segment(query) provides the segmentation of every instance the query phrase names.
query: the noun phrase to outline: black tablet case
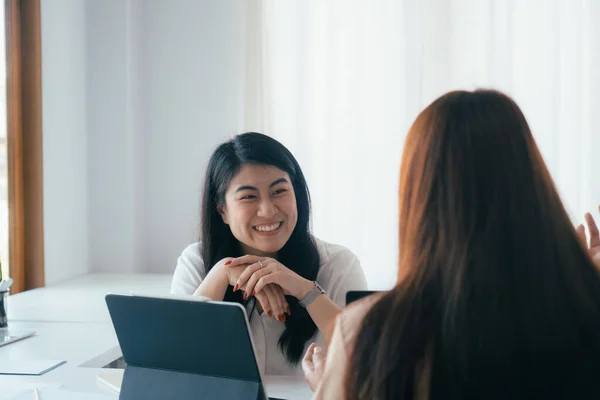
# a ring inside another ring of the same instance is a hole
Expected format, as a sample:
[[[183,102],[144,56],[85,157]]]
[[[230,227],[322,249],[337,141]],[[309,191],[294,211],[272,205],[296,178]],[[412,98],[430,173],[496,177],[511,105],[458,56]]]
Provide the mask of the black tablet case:
[[[248,399],[265,400],[266,396],[247,327],[245,312],[241,307],[220,303],[188,301],[109,294],[106,301],[126,365],[119,399],[125,400],[142,399],[225,399],[229,400]]]

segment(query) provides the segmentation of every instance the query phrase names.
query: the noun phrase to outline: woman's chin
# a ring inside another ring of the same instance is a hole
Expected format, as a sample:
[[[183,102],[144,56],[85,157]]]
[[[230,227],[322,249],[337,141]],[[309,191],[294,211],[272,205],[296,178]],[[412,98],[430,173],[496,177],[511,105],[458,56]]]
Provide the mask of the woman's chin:
[[[279,244],[279,241],[270,243],[264,243],[264,241],[260,241],[255,243],[250,247],[255,250],[256,255],[273,256],[281,250],[285,244],[285,242]]]
[[[266,256],[272,256],[276,254],[280,251],[283,246],[270,246],[266,247],[262,246],[257,249],[257,251],[261,254],[262,254]]]

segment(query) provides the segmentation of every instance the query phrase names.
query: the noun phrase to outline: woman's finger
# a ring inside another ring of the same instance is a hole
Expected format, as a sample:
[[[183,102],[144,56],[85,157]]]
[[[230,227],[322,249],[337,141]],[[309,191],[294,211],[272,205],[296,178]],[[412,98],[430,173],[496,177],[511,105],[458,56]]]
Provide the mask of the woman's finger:
[[[247,295],[246,297],[251,295],[253,291],[249,291],[247,285],[248,281],[255,272],[261,269],[259,264],[255,263],[250,265],[241,273],[237,279],[236,284],[234,287],[234,291],[240,288],[244,288]]]
[[[587,224],[590,237],[590,247],[595,247],[600,246],[600,233],[593,217],[590,213],[585,214],[585,219]]]
[[[314,369],[313,357],[314,351],[317,346],[317,344],[313,342],[314,343],[311,343],[306,352],[302,360],[303,368],[306,364],[307,368],[308,366],[311,373]],[[305,373],[307,372],[305,369]]]
[[[245,283],[246,289],[245,288],[247,295],[254,295],[261,290],[256,290],[256,285],[260,279],[266,275],[270,274],[274,270],[270,267],[258,268],[258,269],[253,272],[249,278]],[[240,287],[244,284],[238,279]],[[261,289],[262,291],[262,286]]]
[[[261,292],[256,295],[256,299],[260,304],[262,308],[264,313],[266,313],[270,318],[273,315],[272,308],[269,301],[267,294],[265,292]]]
[[[232,267],[237,265],[248,264],[252,264],[257,263],[260,259],[262,263],[267,258],[252,255],[247,255],[235,258],[234,258],[228,261],[224,264],[227,267]]]
[[[255,262],[257,263],[248,264],[246,268],[240,275],[238,279],[242,279],[243,281],[243,285],[241,281],[239,283],[239,287],[242,287],[247,281],[254,272],[260,269],[265,269],[268,265],[272,265],[266,260],[264,261],[259,262],[261,263]],[[228,267],[231,268],[233,267]]]
[[[271,309],[273,313],[273,317],[281,322],[284,322],[283,318],[283,306],[281,302],[277,292],[273,289],[272,285],[271,285],[264,288],[263,292],[266,294],[269,299],[269,304],[271,305]]]
[[[314,348],[313,357],[313,362],[315,370],[322,370],[325,362],[325,353],[322,349],[322,348],[317,346]]]
[[[305,376],[305,380],[311,385],[311,389],[313,389],[311,383],[314,378],[315,368],[313,360],[314,349],[316,348],[316,343],[313,342],[308,348],[303,358],[302,363],[302,368]]]
[[[277,272],[273,272],[266,274],[265,274],[261,277],[259,277],[254,288],[254,292],[259,292],[261,290],[267,285],[271,284],[275,284],[281,287],[280,280],[280,276],[281,276],[279,271],[275,271]]]
[[[279,302],[281,309],[280,321],[284,323],[287,319],[286,314],[290,316],[289,304],[288,306],[287,301],[283,292],[279,286],[275,284],[271,284],[273,285],[269,285],[275,293]]]
[[[275,285],[270,285],[265,288],[269,297],[270,304],[272,304],[273,312],[273,317],[281,321],[281,317],[284,312],[284,308],[282,300],[279,294],[275,288]]]
[[[278,285],[273,285],[274,289],[278,292],[281,297],[285,313],[288,315],[291,315],[291,310],[289,306],[289,304],[285,296],[285,294],[282,288]]]

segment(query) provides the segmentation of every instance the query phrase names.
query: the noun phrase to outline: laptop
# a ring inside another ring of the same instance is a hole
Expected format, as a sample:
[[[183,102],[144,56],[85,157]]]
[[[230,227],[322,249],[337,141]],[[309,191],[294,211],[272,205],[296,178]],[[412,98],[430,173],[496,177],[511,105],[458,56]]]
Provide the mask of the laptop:
[[[377,291],[370,291],[366,290],[368,291],[348,291],[346,294],[346,305],[348,305],[353,302],[373,294],[379,292]]]
[[[108,294],[105,299],[126,365],[120,390],[120,399],[226,399],[230,400],[245,399],[268,400],[263,378],[259,370],[245,309],[238,303],[208,301],[194,296],[166,297],[135,295]]]

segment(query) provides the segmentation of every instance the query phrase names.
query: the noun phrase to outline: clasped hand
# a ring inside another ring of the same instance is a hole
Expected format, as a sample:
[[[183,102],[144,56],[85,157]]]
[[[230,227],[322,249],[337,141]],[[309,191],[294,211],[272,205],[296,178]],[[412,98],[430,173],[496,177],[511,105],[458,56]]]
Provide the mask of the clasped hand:
[[[291,310],[281,287],[276,284],[267,284],[261,291],[255,295],[256,300],[263,312],[269,316],[285,324],[286,318],[285,314],[291,315]],[[250,265],[238,262],[234,265],[227,265],[225,268],[229,285],[234,286],[234,292],[240,289],[245,291],[243,298],[247,299],[250,293],[247,289],[247,285],[238,285],[237,283],[240,276]],[[236,260],[235,258],[224,258],[219,264],[224,265],[231,261]]]
[[[226,268],[234,268],[240,265],[248,265],[242,273],[241,273],[236,282],[237,288],[245,288],[246,294],[254,296],[263,291],[266,286],[270,284],[275,284],[283,289],[284,294],[296,297],[300,300],[314,287],[314,283],[304,278],[291,270],[278,261],[272,258],[248,255],[229,260],[225,265]]]

